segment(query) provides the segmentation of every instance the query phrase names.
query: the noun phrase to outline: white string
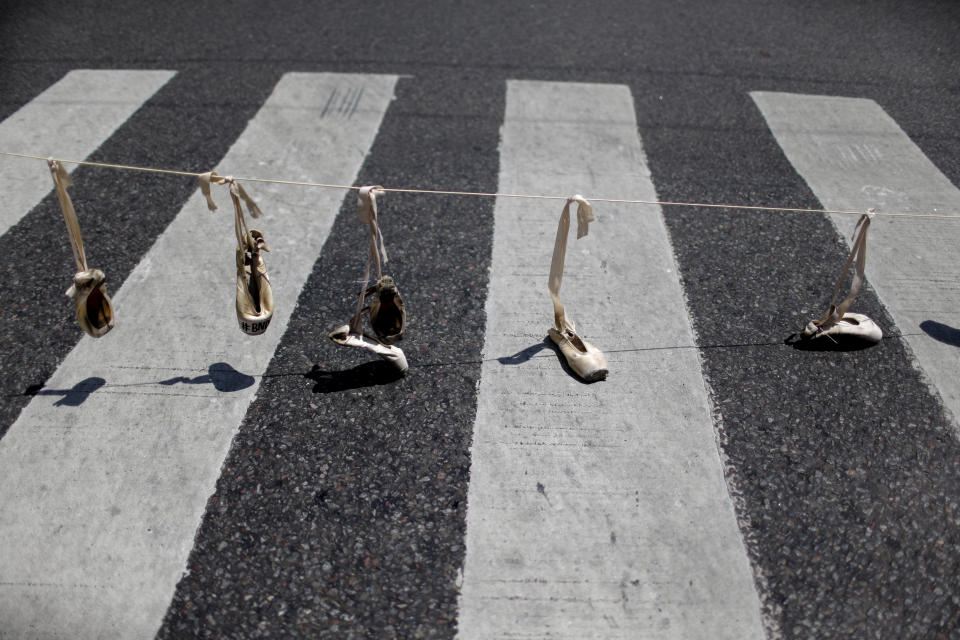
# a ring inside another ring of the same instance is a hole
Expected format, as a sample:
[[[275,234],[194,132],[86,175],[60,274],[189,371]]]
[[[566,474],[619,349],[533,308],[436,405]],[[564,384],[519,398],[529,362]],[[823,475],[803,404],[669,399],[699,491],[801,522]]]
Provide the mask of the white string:
[[[597,197],[589,197],[590,202],[601,202],[617,204],[629,204],[718,209],[731,209],[791,213],[854,215],[859,216],[864,214],[863,210],[835,210],[736,204],[727,204],[635,199],[620,199]],[[63,163],[103,168],[184,176],[199,178],[203,172],[194,172],[108,163],[52,158],[28,154],[0,151],[0,155],[46,161],[50,159]],[[508,198],[555,200],[567,200],[569,196],[487,192],[381,187],[383,192],[414,194]],[[315,188],[323,188],[358,191],[361,186],[330,184],[326,183],[234,176],[235,180],[241,181],[287,185]],[[883,217],[922,218],[931,219],[960,219],[960,215],[949,215],[928,213],[886,212],[875,212],[874,216]]]

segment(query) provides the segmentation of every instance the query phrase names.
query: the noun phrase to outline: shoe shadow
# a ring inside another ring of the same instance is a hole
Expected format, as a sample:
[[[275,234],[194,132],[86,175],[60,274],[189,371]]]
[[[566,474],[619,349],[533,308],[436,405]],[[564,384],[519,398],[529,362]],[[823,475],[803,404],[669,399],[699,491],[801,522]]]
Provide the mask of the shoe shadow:
[[[496,358],[498,362],[505,365],[518,365],[526,362],[533,358],[536,354],[544,350],[552,350],[556,355],[564,371],[570,376],[582,384],[592,384],[598,381],[587,381],[580,377],[569,365],[565,357],[557,345],[552,341],[548,335],[544,338],[542,342],[527,347],[513,355]]]
[[[931,337],[943,343],[960,348],[960,330],[950,326],[931,320],[925,320],[919,326],[924,332]]]
[[[33,396],[45,395],[62,396],[62,398],[54,403],[54,406],[68,406],[75,407],[80,405],[93,393],[102,387],[106,384],[106,380],[99,377],[89,377],[77,383],[70,389],[43,389],[43,384],[31,385],[25,390],[24,395]]]
[[[555,353],[564,371],[571,377],[578,382],[584,385],[588,385],[604,381],[601,379],[590,381],[585,380],[578,375],[569,365],[566,358],[558,346],[552,341],[548,335],[544,340],[543,344]]]
[[[373,361],[366,362],[350,369],[338,371],[327,371],[314,364],[310,372],[302,375],[308,379],[314,381],[313,393],[333,393],[353,389],[389,384],[404,378],[404,374],[388,363],[380,359]]]
[[[518,365],[527,362],[536,354],[553,344],[548,336],[544,341],[526,348],[510,356],[499,357],[497,360],[500,364],[509,365]]]
[[[827,351],[840,352],[849,352],[863,350],[876,345],[877,343],[850,336],[824,336],[811,340],[803,340],[799,338],[799,334],[793,334],[785,339],[783,343],[791,346],[795,349],[800,351],[823,352]]]
[[[158,383],[167,386],[178,384],[212,384],[215,389],[222,392],[233,392],[248,388],[254,384],[255,378],[237,371],[229,364],[222,362],[210,364],[207,374],[191,378],[183,376],[176,377],[161,381]]]

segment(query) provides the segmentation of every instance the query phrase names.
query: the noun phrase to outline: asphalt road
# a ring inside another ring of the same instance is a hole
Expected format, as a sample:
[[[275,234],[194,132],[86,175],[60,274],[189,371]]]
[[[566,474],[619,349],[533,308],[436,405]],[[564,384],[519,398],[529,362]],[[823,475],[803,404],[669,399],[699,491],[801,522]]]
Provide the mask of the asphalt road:
[[[629,85],[654,183],[661,200],[819,208],[820,204],[772,137],[749,91],[776,91],[869,98],[882,106],[953,185],[960,185],[960,7],[951,3],[722,2],[346,3],[84,3],[6,2],[0,12],[0,118],[7,118],[70,70],[88,68],[170,69],[178,74],[92,154],[95,160],[203,171],[215,166],[285,73],[293,70],[399,74],[395,97],[356,183],[489,192],[497,189],[498,145],[508,78]],[[397,381],[381,363],[362,364],[329,346],[327,323],[350,307],[356,278],[359,236],[352,202],[342,208],[229,452],[159,637],[453,637],[457,627],[458,570],[463,566],[466,503],[491,251],[493,199],[391,196],[389,205],[403,224],[390,229],[394,277],[405,283],[412,333],[404,345],[413,372]],[[855,352],[798,352],[781,341],[819,313],[847,249],[824,216],[666,207],[664,212],[713,404],[719,445],[770,638],[960,638],[960,447],[957,425],[914,361],[889,314],[868,286],[856,305],[886,329],[879,346]],[[0,239],[2,436],[82,336],[62,295],[72,264],[52,194]],[[118,288],[196,189],[194,182],[79,167],[75,173],[89,254]]]

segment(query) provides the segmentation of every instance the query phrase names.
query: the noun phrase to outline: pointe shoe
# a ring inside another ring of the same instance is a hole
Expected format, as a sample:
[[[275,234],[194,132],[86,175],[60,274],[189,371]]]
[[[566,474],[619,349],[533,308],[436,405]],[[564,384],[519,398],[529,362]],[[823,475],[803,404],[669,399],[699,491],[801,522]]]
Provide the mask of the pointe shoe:
[[[882,331],[870,318],[863,314],[847,312],[859,293],[865,278],[866,242],[868,229],[875,212],[871,209],[858,218],[855,228],[851,253],[844,266],[836,286],[827,312],[823,317],[809,323],[800,334],[795,334],[788,339],[788,343],[801,348],[860,348],[878,343],[882,338]],[[849,293],[838,305],[834,305],[851,264],[855,265]]]
[[[260,335],[267,329],[274,311],[274,302],[270,282],[261,251],[269,251],[261,232],[251,228],[244,246],[238,246],[236,255],[237,265],[237,282],[236,309],[240,330],[249,335]]]
[[[403,333],[405,325],[405,306],[394,280],[389,276],[383,276],[378,282],[367,290],[367,295],[375,294],[370,306],[370,324],[379,341],[385,345],[391,345],[403,339]]]
[[[562,333],[551,327],[548,331],[550,338],[558,347],[572,370],[584,380],[590,382],[605,379],[608,373],[608,365],[604,354],[590,343],[584,340],[573,330],[569,328]]]
[[[800,334],[800,341],[807,341],[820,340],[824,338],[833,340],[838,343],[855,344],[876,344],[882,339],[882,330],[873,320],[863,314],[848,312],[833,324],[825,328],[811,321]]]
[[[357,333],[351,333],[349,325],[343,325],[328,334],[331,340],[340,345],[365,349],[381,357],[404,374],[408,369],[408,364],[403,352],[399,347],[384,345],[365,336]]]
[[[76,314],[77,320],[83,330],[89,335],[95,338],[103,336],[114,327],[114,315],[111,301],[105,289],[105,275],[100,269],[90,269],[75,274],[74,283],[67,292],[68,296],[76,299]]]

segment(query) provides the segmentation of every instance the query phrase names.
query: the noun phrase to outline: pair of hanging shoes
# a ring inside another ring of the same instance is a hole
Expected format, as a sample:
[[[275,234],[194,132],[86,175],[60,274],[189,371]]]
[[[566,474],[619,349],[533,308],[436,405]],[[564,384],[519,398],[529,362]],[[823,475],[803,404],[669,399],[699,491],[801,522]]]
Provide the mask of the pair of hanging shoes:
[[[262,233],[255,229],[250,229],[243,241],[242,246],[238,246],[236,251],[237,277],[236,311],[240,329],[248,335],[258,335],[263,333],[268,327],[274,311],[274,300],[265,262],[261,253],[269,250]]]
[[[875,213],[872,209],[859,218],[854,230],[851,252],[842,270],[827,311],[820,319],[809,322],[802,332],[790,336],[786,342],[798,348],[818,349],[822,348],[851,349],[862,348],[878,343],[882,338],[882,331],[878,325],[866,315],[847,311],[858,295],[864,281],[865,269],[867,233]],[[834,304],[852,264],[854,268],[850,291],[838,306]]]
[[[382,234],[379,227],[376,197],[383,194],[381,187],[365,186],[360,189],[358,197],[358,219],[369,228],[368,260],[362,281],[363,285],[358,298],[355,312],[349,324],[339,327],[328,334],[332,341],[343,346],[362,348],[381,357],[403,374],[408,370],[408,363],[402,350],[393,344],[403,339],[406,318],[404,302],[392,277],[382,274],[381,267],[387,260]],[[368,311],[370,323],[376,337],[366,336],[363,331],[363,313]],[[375,263],[377,283],[367,288],[371,267]],[[366,298],[374,295],[369,307],[363,307]]]
[[[342,325],[328,335],[336,343],[343,346],[363,348],[381,357],[403,373],[409,369],[403,350],[393,344],[403,339],[406,318],[404,302],[392,277],[384,275],[372,286],[363,293],[364,297],[374,295],[369,307],[359,311],[352,320],[352,325]],[[362,314],[364,310],[369,310],[370,323],[375,333],[375,338],[365,335],[362,331]]]
[[[269,326],[274,310],[274,302],[271,285],[262,253],[270,250],[264,239],[263,232],[248,227],[242,204],[246,204],[251,217],[258,218],[263,214],[256,203],[247,193],[240,183],[230,176],[220,176],[212,171],[198,175],[200,188],[210,211],[216,211],[217,207],[212,198],[211,184],[228,185],[235,215],[234,220],[237,243],[236,254],[237,281],[236,294],[236,314],[241,331],[249,335],[262,335]]]

